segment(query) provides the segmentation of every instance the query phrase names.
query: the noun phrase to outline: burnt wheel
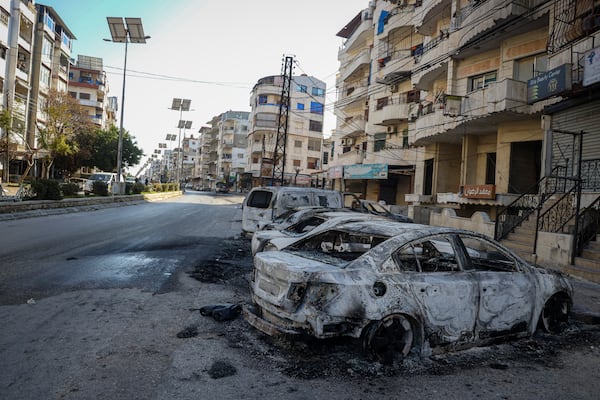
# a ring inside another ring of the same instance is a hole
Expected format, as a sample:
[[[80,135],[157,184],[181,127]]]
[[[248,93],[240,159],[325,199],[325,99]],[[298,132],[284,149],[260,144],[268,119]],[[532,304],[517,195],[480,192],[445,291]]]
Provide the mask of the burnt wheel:
[[[414,339],[413,326],[408,318],[401,315],[392,315],[372,324],[367,328],[363,337],[363,348],[368,353],[376,360],[385,365],[391,365],[396,357],[403,357],[407,356],[413,347]]]
[[[545,331],[549,333],[559,333],[563,331],[567,325],[569,312],[571,307],[571,301],[567,296],[561,295],[555,295],[547,301],[542,312],[539,325]]]

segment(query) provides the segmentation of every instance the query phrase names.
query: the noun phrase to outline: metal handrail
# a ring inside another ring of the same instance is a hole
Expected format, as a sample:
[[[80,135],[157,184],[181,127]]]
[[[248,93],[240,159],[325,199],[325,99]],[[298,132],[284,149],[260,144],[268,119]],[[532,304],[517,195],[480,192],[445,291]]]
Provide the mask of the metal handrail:
[[[501,240],[507,237],[510,232],[511,232],[537,210],[539,211],[549,196],[559,192],[559,181],[563,181],[563,190],[566,190],[566,179],[576,180],[576,178],[567,178],[553,173],[564,167],[555,165],[550,175],[544,176],[508,205],[506,206],[497,214],[495,224],[495,240]],[[553,193],[548,193],[548,189],[553,187]],[[540,187],[544,186],[544,190],[540,193]],[[551,185],[551,180],[555,180],[553,185]]]
[[[576,242],[575,246],[577,256],[581,255],[584,247],[597,235],[600,228],[600,196],[598,196],[591,204],[579,213],[577,217],[580,222],[575,237]]]

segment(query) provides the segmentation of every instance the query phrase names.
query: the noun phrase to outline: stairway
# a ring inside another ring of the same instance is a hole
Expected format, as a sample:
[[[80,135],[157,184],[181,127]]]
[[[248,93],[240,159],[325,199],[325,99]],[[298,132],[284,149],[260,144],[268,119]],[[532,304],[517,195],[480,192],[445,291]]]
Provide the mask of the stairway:
[[[580,257],[575,257],[575,265],[569,265],[565,267],[565,271],[572,275],[580,277],[593,282],[600,283],[600,235],[597,235],[595,240],[590,242],[584,249]]]
[[[524,221],[521,225],[515,228],[505,239],[501,240],[502,244],[517,254],[525,260],[529,262],[533,262],[532,258],[535,235],[536,223],[535,217],[531,216],[528,220]]]

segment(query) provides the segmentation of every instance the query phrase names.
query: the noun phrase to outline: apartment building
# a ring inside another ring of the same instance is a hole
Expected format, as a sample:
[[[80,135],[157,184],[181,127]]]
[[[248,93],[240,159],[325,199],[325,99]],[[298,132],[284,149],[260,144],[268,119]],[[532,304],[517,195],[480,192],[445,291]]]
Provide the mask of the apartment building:
[[[182,166],[182,180],[188,183],[192,183],[195,177],[199,176],[199,171],[197,168],[199,164],[201,146],[200,145],[200,139],[196,137],[193,134],[188,137],[184,137],[182,140],[183,155]]]
[[[194,185],[197,189],[206,188],[210,188],[211,184],[214,180],[213,176],[216,171],[216,165],[214,165],[214,170],[211,170],[210,148],[216,134],[216,130],[211,126],[203,126],[198,130],[200,144],[198,166],[198,173],[194,179]]]
[[[69,84],[68,89],[69,93],[73,98],[77,99],[79,103],[86,111],[93,123],[100,129],[108,129],[115,119],[113,110],[114,104],[109,107],[108,96],[107,98],[108,89],[107,85],[106,74],[103,68],[103,62],[102,58],[94,57],[78,54],[76,64],[72,66],[69,72]]]
[[[287,185],[310,186],[312,175],[319,172],[322,167],[323,121],[325,101],[326,84],[314,77],[306,75],[292,76],[290,84],[287,126],[287,135],[285,147],[284,179]],[[249,157],[245,172],[252,177],[252,186],[269,185],[273,176],[273,159],[277,141],[278,129],[282,135],[285,130],[279,127],[279,119],[283,81],[283,76],[266,76],[258,80],[251,93],[247,153]]]
[[[8,180],[10,174],[19,174],[25,167],[25,160],[30,156],[35,145],[35,137],[28,137],[28,112],[30,101],[30,85],[31,77],[34,31],[34,26],[36,19],[36,11],[33,1],[0,0],[0,75],[2,87],[2,107],[11,113],[13,121],[13,128],[10,132],[2,131],[2,142],[9,144],[4,146],[3,151],[2,163],[3,179]]]
[[[336,82],[337,92],[335,111],[337,122],[333,136],[333,161],[328,174],[336,189],[355,193],[365,199],[382,200],[391,205],[405,206],[405,194],[412,194],[418,150],[409,146],[409,126],[417,114],[420,91],[413,88],[410,78],[415,55],[423,42],[423,36],[414,30],[420,2],[402,2],[401,7],[395,2],[371,1],[368,8],[362,10],[337,33],[345,40],[338,53],[340,67]]]

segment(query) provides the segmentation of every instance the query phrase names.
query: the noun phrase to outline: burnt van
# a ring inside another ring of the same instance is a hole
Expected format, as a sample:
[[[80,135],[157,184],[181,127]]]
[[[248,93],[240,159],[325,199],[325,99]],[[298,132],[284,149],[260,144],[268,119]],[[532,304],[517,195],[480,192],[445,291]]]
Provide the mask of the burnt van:
[[[242,229],[244,233],[251,234],[257,230],[262,226],[275,220],[279,217],[291,210],[306,207],[325,207],[334,209],[344,207],[344,201],[342,193],[338,191],[314,188],[288,187],[258,187],[251,190],[246,197],[243,203],[242,214]]]

